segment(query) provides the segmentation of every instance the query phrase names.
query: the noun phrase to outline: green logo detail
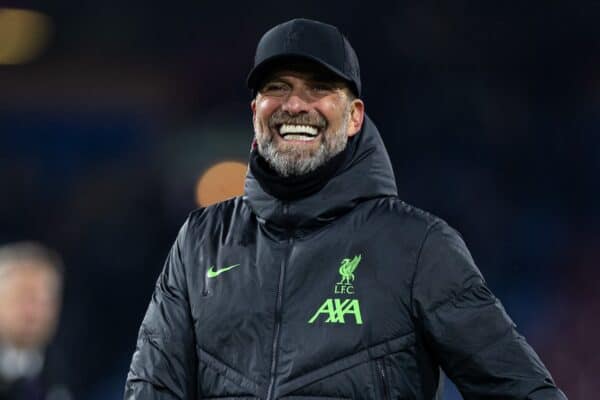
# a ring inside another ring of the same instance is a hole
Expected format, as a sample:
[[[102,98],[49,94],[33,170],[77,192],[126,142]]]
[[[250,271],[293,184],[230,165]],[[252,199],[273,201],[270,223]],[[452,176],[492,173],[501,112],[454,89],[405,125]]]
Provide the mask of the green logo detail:
[[[207,277],[209,278],[213,278],[219,275],[224,272],[228,271],[234,268],[239,266],[241,264],[236,264],[217,270],[216,271],[214,266],[211,266],[207,272]]]
[[[360,309],[359,300],[355,299],[345,299],[343,300],[335,298],[337,299],[327,299],[320,307],[308,322],[311,324],[322,314],[326,314],[327,318],[324,323],[338,323],[345,324],[345,315],[350,314],[354,316],[356,324],[360,325],[363,323]]]
[[[342,260],[341,265],[339,269],[339,272],[342,277],[341,281],[337,284],[352,284],[350,283],[356,279],[353,273],[356,269],[361,260],[362,256],[358,255],[351,259],[347,258]]]
[[[358,255],[351,259],[349,258],[342,259],[341,266],[340,265],[339,272],[341,276],[341,280],[336,283],[334,292],[337,294],[354,294],[354,288],[352,283],[355,279],[354,272],[358,266],[362,258],[362,255]]]
[[[312,317],[309,319],[308,323],[311,324],[317,320],[322,313],[327,317],[324,323],[334,323],[345,324],[347,315],[354,316],[355,323],[359,325],[363,324],[359,300],[347,298],[346,299],[332,298],[328,298],[324,302]],[[362,255],[358,255],[351,258],[346,258],[342,260],[339,270],[341,276],[341,280],[335,284],[334,293],[339,294],[351,295],[355,293],[353,284],[352,283],[355,279],[354,272],[362,259]]]

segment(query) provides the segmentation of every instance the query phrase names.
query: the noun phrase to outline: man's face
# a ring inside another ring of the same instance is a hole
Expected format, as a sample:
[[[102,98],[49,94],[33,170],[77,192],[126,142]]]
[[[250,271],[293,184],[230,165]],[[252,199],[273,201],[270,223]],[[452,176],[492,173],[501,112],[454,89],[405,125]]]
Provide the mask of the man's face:
[[[255,134],[259,152],[281,176],[296,176],[310,172],[322,165],[345,148],[348,138],[359,132],[364,118],[364,103],[359,99],[353,99],[344,82],[340,81],[313,64],[306,63],[275,70],[264,80],[251,104]]]
[[[56,272],[48,266],[33,262],[26,265],[18,265],[13,270],[5,272],[0,283],[0,340],[17,347],[30,348],[43,347],[50,339],[54,332],[58,317],[60,298],[60,283]]]

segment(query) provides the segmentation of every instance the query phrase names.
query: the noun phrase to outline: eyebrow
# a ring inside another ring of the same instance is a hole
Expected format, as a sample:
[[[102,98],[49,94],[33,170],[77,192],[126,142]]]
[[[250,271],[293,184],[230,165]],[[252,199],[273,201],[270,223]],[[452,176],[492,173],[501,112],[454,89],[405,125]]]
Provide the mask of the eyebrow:
[[[342,80],[336,79],[332,79],[332,77],[325,74],[320,74],[312,74],[304,76],[303,79],[309,83],[315,83],[326,84],[330,85],[336,88],[341,87],[345,84]],[[281,76],[275,76],[270,77],[265,80],[262,86],[270,83],[279,81],[281,82],[288,83],[286,79],[285,80],[285,75]]]

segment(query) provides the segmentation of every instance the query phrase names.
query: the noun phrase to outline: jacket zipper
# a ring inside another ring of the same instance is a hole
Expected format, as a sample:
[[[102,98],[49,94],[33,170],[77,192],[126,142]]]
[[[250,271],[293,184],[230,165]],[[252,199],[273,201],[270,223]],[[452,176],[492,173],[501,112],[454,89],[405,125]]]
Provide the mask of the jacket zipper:
[[[389,392],[389,388],[387,384],[387,380],[385,371],[385,367],[383,363],[383,359],[377,359],[376,362],[379,374],[379,378],[380,378],[383,395],[384,400],[390,400],[391,396]]]
[[[207,261],[202,253],[201,253],[197,255],[197,259],[198,265],[204,265],[203,273],[202,278],[203,285],[202,289],[201,296],[205,297],[208,296],[208,285],[209,287],[208,271],[210,267],[210,265],[206,265],[206,261]]]
[[[275,328],[272,346],[272,355],[269,387],[268,388],[266,400],[271,400],[274,395],[274,385],[276,376],[277,358],[278,352],[281,321],[281,312],[283,292],[283,288],[285,276],[285,272],[288,259],[290,255],[293,244],[293,238],[291,235],[287,240],[287,250],[285,256],[282,260],[281,264],[277,294],[275,317]],[[287,205],[284,205],[284,213],[287,213]]]
[[[208,284],[209,286],[208,277],[208,271],[204,271],[204,275],[203,279],[204,283],[202,292],[202,296],[204,296],[204,297],[208,296]]]

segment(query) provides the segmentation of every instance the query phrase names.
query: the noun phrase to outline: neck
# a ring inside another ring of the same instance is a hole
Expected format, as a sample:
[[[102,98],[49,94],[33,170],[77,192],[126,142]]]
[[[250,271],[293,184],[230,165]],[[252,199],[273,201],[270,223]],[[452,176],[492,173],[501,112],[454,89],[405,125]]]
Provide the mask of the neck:
[[[350,138],[344,150],[339,153],[314,170],[302,175],[285,177],[278,174],[258,152],[257,148],[252,149],[250,160],[250,169],[264,191],[273,196],[281,200],[288,201],[298,200],[309,196],[321,190],[325,185],[341,168],[350,157],[354,146],[352,138]]]

